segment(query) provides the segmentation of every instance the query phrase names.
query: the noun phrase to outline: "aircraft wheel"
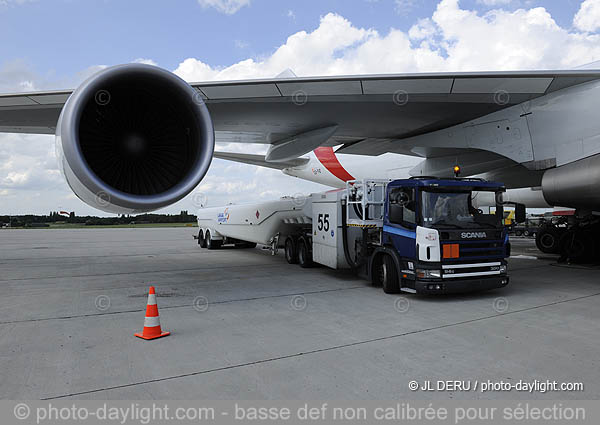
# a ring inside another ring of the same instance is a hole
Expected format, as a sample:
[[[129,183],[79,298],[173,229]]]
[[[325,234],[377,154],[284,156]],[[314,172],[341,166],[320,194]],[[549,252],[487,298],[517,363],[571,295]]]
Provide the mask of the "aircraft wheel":
[[[199,230],[198,237],[198,244],[199,244],[201,248],[206,248],[206,242],[204,234],[205,233],[201,230]]]
[[[291,237],[289,235],[286,239],[285,244],[285,255],[286,261],[290,264],[297,264],[299,260],[298,259],[298,252],[295,240]]]
[[[522,236],[522,234],[521,230],[516,230],[515,232],[515,236],[519,236],[518,237]]]
[[[529,230],[524,230],[523,234],[525,237],[529,237],[530,235],[530,234]]]
[[[222,244],[222,240],[212,240],[211,238],[210,231],[206,230],[205,238],[206,248],[210,250],[216,249],[220,248]]]
[[[544,253],[549,254],[554,254],[558,253],[560,249],[559,244],[559,232],[555,228],[551,227],[544,227],[540,228],[536,235],[536,245],[539,250]]]
[[[567,259],[573,262],[584,262],[592,257],[594,248],[593,239],[587,234],[582,231],[570,230],[562,235],[560,239],[560,252],[563,259]]]
[[[313,264],[312,254],[309,248],[308,243],[305,238],[299,238],[297,244],[298,259],[299,265],[303,268],[310,268]]]
[[[393,259],[390,255],[384,255],[378,272],[379,274],[379,280],[383,288],[383,291],[387,294],[396,294],[400,292],[400,287],[398,275]]]

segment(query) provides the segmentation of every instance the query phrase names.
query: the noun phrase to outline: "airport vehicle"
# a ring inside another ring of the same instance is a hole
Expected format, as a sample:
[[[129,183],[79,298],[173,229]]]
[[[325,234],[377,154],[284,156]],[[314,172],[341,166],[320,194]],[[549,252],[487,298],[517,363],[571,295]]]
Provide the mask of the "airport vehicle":
[[[409,171],[412,176],[433,175],[444,177],[457,162],[465,175],[505,182],[507,188],[539,188],[548,205],[575,208],[577,213],[569,220],[570,243],[564,243],[565,255],[572,256],[582,247],[591,246],[588,239],[600,241],[600,227],[596,219],[600,208],[600,125],[597,115],[600,105],[600,70],[436,73],[317,77],[290,77],[242,81],[187,83],[169,71],[145,64],[125,64],[102,69],[73,90],[22,93],[0,95],[0,132],[55,134],[58,157],[67,182],[79,198],[100,210],[117,213],[137,213],[155,210],[177,202],[191,192],[204,177],[213,158],[215,141],[269,144],[265,162],[290,165],[315,148],[340,146],[335,153],[376,156],[389,153],[413,156],[422,160]]]
[[[478,179],[441,179],[425,177],[396,180],[368,180],[348,181],[345,189],[339,189],[298,198],[285,197],[277,201],[254,204],[204,208],[198,212],[199,245],[212,250],[228,243],[243,246],[262,244],[270,246],[273,253],[280,247],[284,247],[286,260],[291,264],[298,263],[303,267],[310,267],[314,262],[334,269],[353,268],[377,285],[381,285],[386,293],[408,292],[417,293],[452,293],[497,288],[507,285],[509,280],[505,258],[511,255],[507,232],[502,223],[503,210],[502,195],[505,190],[503,185]],[[495,213],[485,213],[474,206],[472,201],[475,193],[491,192],[498,201]]]
[[[537,233],[542,226],[546,224],[547,220],[542,216],[531,215],[526,217],[526,220],[522,223],[517,223],[512,226],[512,228],[509,228],[509,233],[519,236],[531,237],[535,238]]]

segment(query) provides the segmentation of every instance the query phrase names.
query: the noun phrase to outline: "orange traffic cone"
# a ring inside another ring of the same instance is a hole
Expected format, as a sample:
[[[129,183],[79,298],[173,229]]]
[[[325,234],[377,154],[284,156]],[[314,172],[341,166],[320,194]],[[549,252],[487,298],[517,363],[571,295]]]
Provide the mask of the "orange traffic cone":
[[[149,288],[149,293],[145,318],[143,332],[133,334],[137,337],[147,340],[154,339],[170,335],[170,332],[163,332],[161,328],[154,285]]]

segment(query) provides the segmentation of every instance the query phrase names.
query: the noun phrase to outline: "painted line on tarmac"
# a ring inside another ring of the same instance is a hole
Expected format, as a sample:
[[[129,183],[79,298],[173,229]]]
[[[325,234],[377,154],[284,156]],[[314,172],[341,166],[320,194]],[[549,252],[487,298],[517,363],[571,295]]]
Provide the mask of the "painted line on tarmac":
[[[314,354],[338,350],[383,341],[400,338],[405,336],[423,333],[477,322],[495,318],[557,305],[589,298],[600,296],[600,292],[588,295],[541,305],[478,318],[413,331],[382,337],[375,338],[313,350],[249,362],[215,368],[165,377],[131,383],[77,392],[42,398],[40,400],[49,400],[58,399],[106,391],[131,387],[201,375],[252,366]]]

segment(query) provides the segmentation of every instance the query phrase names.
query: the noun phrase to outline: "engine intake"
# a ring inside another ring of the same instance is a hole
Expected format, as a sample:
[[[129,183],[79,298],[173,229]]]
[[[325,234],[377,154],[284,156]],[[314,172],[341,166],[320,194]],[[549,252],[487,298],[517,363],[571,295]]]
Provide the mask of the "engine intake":
[[[205,175],[210,165],[214,149],[214,131],[208,110],[198,92],[177,76],[160,68],[142,64],[129,64],[108,68],[89,78],[70,96],[61,113],[56,132],[57,149],[66,179],[77,196],[90,205],[108,212],[133,213],[152,211],[171,204],[181,199],[193,190]]]

